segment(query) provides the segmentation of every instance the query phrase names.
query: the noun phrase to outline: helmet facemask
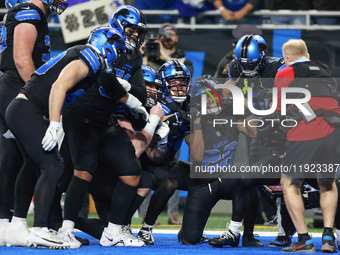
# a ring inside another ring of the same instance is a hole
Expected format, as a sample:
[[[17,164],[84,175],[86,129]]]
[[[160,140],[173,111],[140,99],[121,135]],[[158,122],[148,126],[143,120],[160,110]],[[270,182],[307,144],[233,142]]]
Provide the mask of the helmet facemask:
[[[143,44],[146,31],[147,30],[138,25],[127,25],[124,30],[125,39],[126,47],[130,50],[137,49]]]
[[[144,41],[144,37],[147,29],[144,15],[141,11],[136,8],[128,5],[124,5],[117,8],[111,13],[109,21],[109,26],[115,28],[122,33],[123,36],[125,36],[126,44],[127,49],[131,50],[138,49],[142,45]],[[137,35],[135,35],[137,32],[138,34],[137,38],[133,38]]]
[[[263,38],[257,35],[250,34],[244,36],[240,38],[235,47],[235,51],[236,61],[243,75],[248,78],[254,78],[259,76],[259,72],[265,67],[267,46]]]
[[[250,78],[254,78],[259,76],[259,72],[263,67],[263,62],[262,60],[253,62],[250,62],[250,60],[246,58],[239,58],[241,59],[237,60],[238,64],[242,71],[242,73],[245,77]]]
[[[145,106],[150,108],[156,105],[157,94],[158,92],[159,86],[160,85],[156,83],[158,82],[146,82],[146,83],[147,101],[145,105]]]
[[[215,98],[211,98],[210,96],[207,96],[207,114],[212,115],[217,115],[221,113],[222,109],[221,105],[218,103],[218,99],[214,97]]]
[[[185,101],[187,97],[189,90],[190,78],[184,77],[173,77],[169,79],[166,79],[166,85],[168,92],[168,93],[175,102],[181,103]]]
[[[121,47],[123,47],[124,43],[122,39],[118,34],[114,34],[111,38],[108,38],[107,43],[110,45],[112,45],[113,52],[108,52],[109,56],[107,59],[107,64],[108,68],[112,70],[114,65],[115,65],[117,58],[119,58],[122,53],[124,52]],[[107,51],[111,51],[110,50],[111,47],[107,49]]]

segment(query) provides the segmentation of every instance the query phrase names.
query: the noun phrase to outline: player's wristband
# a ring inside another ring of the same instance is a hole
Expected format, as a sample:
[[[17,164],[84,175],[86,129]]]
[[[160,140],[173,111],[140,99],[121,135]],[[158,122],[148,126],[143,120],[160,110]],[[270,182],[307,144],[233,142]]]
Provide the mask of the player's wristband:
[[[154,114],[150,114],[149,121],[150,122],[147,122],[146,126],[145,124],[144,130],[152,136],[154,135],[155,130],[157,127],[160,121],[160,117],[158,117],[158,116]]]

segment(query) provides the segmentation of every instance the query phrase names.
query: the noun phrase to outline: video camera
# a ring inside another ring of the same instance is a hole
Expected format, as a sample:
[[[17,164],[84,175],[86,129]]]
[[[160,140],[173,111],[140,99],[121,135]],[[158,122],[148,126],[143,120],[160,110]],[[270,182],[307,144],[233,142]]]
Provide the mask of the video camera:
[[[160,53],[160,46],[158,42],[155,41],[159,38],[156,37],[158,36],[154,34],[150,34],[150,35],[146,43],[144,51],[145,55],[149,57],[150,58],[155,58],[159,57]]]
[[[162,36],[166,39],[170,39],[171,37],[171,30],[167,30],[163,31],[159,34],[161,38]]]

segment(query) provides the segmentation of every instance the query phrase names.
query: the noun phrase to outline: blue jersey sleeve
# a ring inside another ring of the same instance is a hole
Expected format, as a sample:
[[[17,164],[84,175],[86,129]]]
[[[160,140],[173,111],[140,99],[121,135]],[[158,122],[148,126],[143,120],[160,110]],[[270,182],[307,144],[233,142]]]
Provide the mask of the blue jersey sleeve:
[[[85,49],[80,51],[80,58],[89,69],[90,73],[96,74],[101,68],[102,67],[101,64],[99,57],[99,55],[89,48],[85,48]]]

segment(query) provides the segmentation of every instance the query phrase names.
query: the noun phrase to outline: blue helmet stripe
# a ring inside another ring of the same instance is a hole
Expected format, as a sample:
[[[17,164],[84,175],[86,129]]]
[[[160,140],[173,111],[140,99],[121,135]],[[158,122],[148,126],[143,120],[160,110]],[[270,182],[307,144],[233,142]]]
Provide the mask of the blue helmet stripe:
[[[91,49],[87,48],[80,52],[87,60],[90,63],[91,67],[92,68],[94,73],[97,73],[100,67],[100,61],[97,56]]]
[[[15,19],[19,21],[30,20],[41,20],[40,16],[37,10],[21,10],[15,15]]]

